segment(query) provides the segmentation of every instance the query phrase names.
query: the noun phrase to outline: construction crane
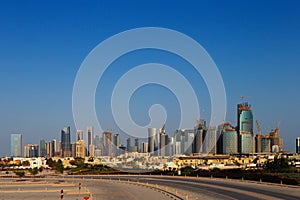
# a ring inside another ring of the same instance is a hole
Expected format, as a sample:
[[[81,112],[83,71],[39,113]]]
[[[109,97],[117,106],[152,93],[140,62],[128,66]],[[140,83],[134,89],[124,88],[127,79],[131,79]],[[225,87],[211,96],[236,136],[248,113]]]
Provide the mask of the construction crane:
[[[245,105],[245,101],[243,101],[247,98],[253,98],[250,96],[242,96],[240,97],[242,100],[242,104]]]
[[[259,133],[261,133],[261,127],[258,120],[256,120],[256,124],[258,132]]]

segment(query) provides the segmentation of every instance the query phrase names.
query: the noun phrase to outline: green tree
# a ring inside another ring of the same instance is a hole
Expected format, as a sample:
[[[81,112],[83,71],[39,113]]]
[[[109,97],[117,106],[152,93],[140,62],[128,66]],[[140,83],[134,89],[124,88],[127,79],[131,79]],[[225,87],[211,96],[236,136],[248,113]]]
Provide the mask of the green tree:
[[[20,178],[24,177],[25,173],[24,171],[17,171],[13,172],[18,176],[20,177],[18,178]]]
[[[30,166],[30,162],[27,160],[22,162],[22,166],[26,167],[24,166]]]
[[[34,176],[39,173],[39,171],[37,167],[36,167],[32,169],[29,169],[29,172]]]
[[[60,173],[63,174],[64,168],[62,161],[59,159],[56,163],[55,167],[56,169],[56,173]]]

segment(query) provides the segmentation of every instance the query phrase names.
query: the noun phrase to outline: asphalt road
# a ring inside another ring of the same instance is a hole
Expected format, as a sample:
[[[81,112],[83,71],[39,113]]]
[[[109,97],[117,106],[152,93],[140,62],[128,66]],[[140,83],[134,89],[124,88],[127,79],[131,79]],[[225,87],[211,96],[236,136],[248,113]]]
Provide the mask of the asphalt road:
[[[145,200],[166,199],[171,199],[170,196],[165,195],[158,191],[161,189],[176,194],[183,199],[187,199],[191,200],[196,199],[220,199],[224,200],[231,199],[241,199],[245,200],[260,199],[300,199],[300,187],[287,186],[263,183],[257,183],[246,181],[241,181],[233,180],[189,177],[142,175],[105,175],[103,176],[61,176],[51,177],[33,180],[29,179],[24,182],[16,182],[16,179],[1,179],[0,184],[0,199],[59,199],[59,190],[64,189],[65,193],[64,199],[83,199],[83,196],[90,194],[93,199],[117,200],[120,199],[141,199]],[[79,194],[78,187],[79,183],[81,183],[82,188]]]
[[[93,176],[85,177],[85,179],[90,179],[88,178],[97,179],[120,180],[138,182],[143,183],[156,184],[160,186],[166,186],[173,189],[177,189],[181,194],[188,195],[190,199],[254,199],[270,199],[274,200],[279,199],[300,199],[300,187],[295,187],[280,185],[261,183],[256,183],[245,181],[241,181],[220,179],[200,178],[163,176],[147,176],[142,175],[138,176]]]

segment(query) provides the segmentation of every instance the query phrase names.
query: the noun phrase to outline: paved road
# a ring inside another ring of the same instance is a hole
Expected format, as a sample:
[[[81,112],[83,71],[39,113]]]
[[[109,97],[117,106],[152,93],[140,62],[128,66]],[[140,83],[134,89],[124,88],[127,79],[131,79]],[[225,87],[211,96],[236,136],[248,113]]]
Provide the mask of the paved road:
[[[34,199],[45,200],[55,200],[60,199],[60,192],[62,188],[64,192],[63,200],[80,200],[84,199],[84,196],[90,196],[92,200],[102,199],[103,200],[112,200],[127,199],[136,200],[140,199],[149,200],[157,199],[166,200],[170,200],[170,197],[150,188],[126,182],[118,181],[101,180],[79,179],[74,179],[58,177],[54,178],[41,179],[37,178],[33,179],[28,178],[20,180],[21,179],[0,179],[0,200],[30,200]],[[79,192],[79,182],[81,186],[81,190]]]
[[[84,196],[91,192],[93,199],[103,199],[107,200],[122,199],[141,199],[145,200],[164,199],[166,200],[170,198],[155,190],[139,185],[132,184],[132,183],[147,184],[175,193],[184,198],[188,197],[189,200],[198,199],[220,199],[224,200],[231,199],[275,199],[300,199],[300,187],[281,186],[272,184],[258,183],[253,183],[245,181],[241,181],[220,179],[200,178],[164,176],[128,175],[114,176],[108,175],[103,176],[84,176],[82,180],[80,176],[70,176],[49,178],[33,182],[29,179],[26,183],[16,183],[16,179],[8,181],[8,179],[0,180],[0,199],[58,199],[60,189],[64,189],[65,193],[64,199],[83,199]],[[79,181],[82,185],[81,195],[78,194],[78,189]],[[59,180],[66,180],[58,184],[56,182]]]
[[[300,187],[293,187],[276,185],[272,184],[258,183],[253,183],[245,181],[227,180],[221,179],[199,178],[193,178],[161,176],[142,176],[92,176],[88,178],[97,179],[105,179],[122,180],[139,181],[137,182],[156,184],[163,186],[167,186],[171,188],[177,188],[179,191],[189,195],[189,199],[255,199],[289,199],[293,200],[300,199]],[[86,179],[89,177],[85,177]]]

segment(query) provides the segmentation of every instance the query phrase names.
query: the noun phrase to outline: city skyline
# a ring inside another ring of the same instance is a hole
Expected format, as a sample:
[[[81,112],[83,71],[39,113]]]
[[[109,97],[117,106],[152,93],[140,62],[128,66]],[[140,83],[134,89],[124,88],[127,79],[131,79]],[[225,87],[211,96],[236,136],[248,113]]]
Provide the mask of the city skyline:
[[[75,76],[82,62],[90,51],[100,42],[115,34],[129,29],[148,26],[165,27],[176,30],[188,35],[203,45],[216,63],[224,80],[227,96],[227,115],[225,120],[236,126],[237,122],[235,108],[240,96],[245,95],[253,96],[250,100],[252,107],[254,120],[259,119],[263,135],[279,126],[281,130],[280,134],[284,141],[285,150],[295,151],[295,140],[300,134],[297,117],[300,96],[297,92],[300,85],[298,77],[299,69],[300,29],[299,25],[300,15],[297,9],[299,5],[299,1],[291,1],[287,4],[280,2],[257,1],[235,2],[193,2],[189,4],[177,2],[154,2],[145,7],[139,3],[120,2],[117,4],[105,2],[91,2],[83,6],[79,2],[54,4],[49,3],[1,2],[0,13],[1,36],[0,85],[2,93],[0,103],[2,112],[0,129],[1,135],[0,156],[10,156],[10,147],[8,143],[11,133],[19,133],[23,135],[23,144],[39,144],[39,139],[45,139],[45,141],[60,140],[60,130],[66,125],[71,126],[72,140],[76,130],[72,114],[72,92]],[[210,111],[209,95],[201,76],[194,76],[194,71],[185,69],[186,63],[170,55],[155,51],[149,51],[144,53],[129,54],[115,63],[104,78],[99,84],[99,88],[105,83],[104,89],[97,90],[96,101],[97,112],[106,116],[100,121],[107,130],[114,128],[113,132],[121,133],[108,110],[110,106],[106,101],[111,96],[109,92],[118,78],[134,65],[154,61],[168,64],[181,71],[197,88],[197,94],[200,100],[201,118],[209,119]],[[132,102],[132,115],[137,124],[148,124],[148,108],[155,103],[162,103],[168,112],[166,132],[170,133],[174,130],[187,127],[178,127],[178,103],[169,91],[163,88],[154,86],[146,86],[134,94]],[[191,121],[200,116],[191,116]],[[100,134],[97,129],[93,132]],[[254,128],[254,135],[258,131]]]
[[[46,143],[44,139],[40,139],[40,146],[37,144],[26,144],[24,147],[24,157],[51,157],[55,156],[64,157],[88,157],[117,156],[129,152],[147,153],[152,156],[174,156],[185,155],[190,156],[196,154],[236,154],[249,155],[255,153],[260,153],[264,154],[289,152],[284,150],[283,141],[279,134],[280,129],[277,127],[264,134],[261,132],[258,120],[256,120],[256,124],[258,131],[254,134],[253,129],[254,123],[251,106],[248,102],[244,102],[244,97],[242,103],[237,104],[237,118],[238,124],[234,127],[231,122],[224,122],[216,126],[206,126],[206,121],[203,119],[196,119],[197,124],[193,127],[174,130],[174,134],[165,132],[166,124],[163,124],[161,129],[153,128],[148,128],[148,134],[147,138],[126,137],[126,146],[120,143],[120,134],[106,131],[102,133],[102,137],[94,133],[94,127],[90,125],[86,127],[86,132],[77,129],[74,134],[75,142],[72,142],[72,134],[70,130],[70,126],[65,126],[61,131],[61,139],[58,145],[58,151],[56,151],[56,141],[54,138],[52,142]],[[23,156],[22,151],[22,134],[11,134],[11,157],[18,157]],[[294,153],[298,152],[298,136],[296,147]],[[144,143],[147,143],[148,148],[144,149]],[[134,145],[132,146],[131,138],[134,138]]]

